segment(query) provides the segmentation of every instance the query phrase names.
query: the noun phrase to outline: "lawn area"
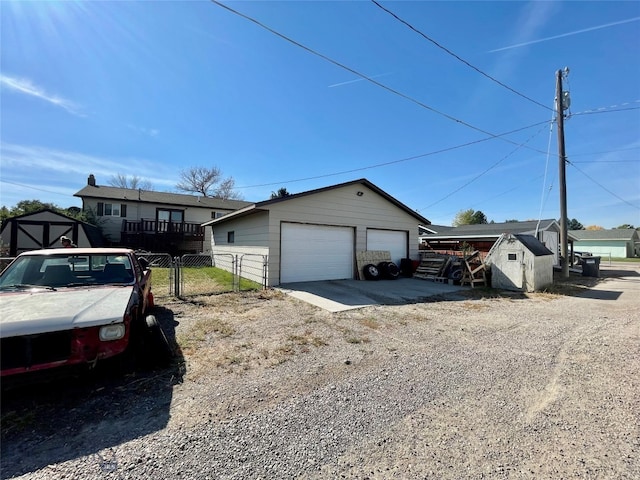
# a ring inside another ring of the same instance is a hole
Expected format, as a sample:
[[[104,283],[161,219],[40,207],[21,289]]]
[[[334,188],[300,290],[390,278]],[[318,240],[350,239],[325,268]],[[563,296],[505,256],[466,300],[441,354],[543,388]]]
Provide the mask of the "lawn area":
[[[258,290],[262,288],[259,283],[240,277],[236,280],[236,285],[234,285],[234,277],[232,273],[215,267],[185,267],[181,269],[182,278],[181,285],[181,295],[212,294],[233,291],[236,287],[243,291]],[[153,267],[152,272],[152,283],[154,292],[157,296],[170,295],[173,279],[170,268]]]

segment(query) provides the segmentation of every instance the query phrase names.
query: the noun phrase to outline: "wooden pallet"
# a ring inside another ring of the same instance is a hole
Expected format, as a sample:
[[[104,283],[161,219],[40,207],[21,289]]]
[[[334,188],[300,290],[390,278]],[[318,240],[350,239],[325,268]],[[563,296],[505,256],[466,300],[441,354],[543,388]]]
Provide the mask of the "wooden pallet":
[[[477,283],[478,284],[487,285],[486,272],[486,266],[480,257],[480,251],[476,251],[463,259],[463,275],[461,281],[461,285],[469,284],[473,289]]]
[[[422,258],[420,263],[413,275],[414,278],[427,279],[445,283],[449,280],[443,275],[451,261],[450,257],[442,256],[426,256]]]

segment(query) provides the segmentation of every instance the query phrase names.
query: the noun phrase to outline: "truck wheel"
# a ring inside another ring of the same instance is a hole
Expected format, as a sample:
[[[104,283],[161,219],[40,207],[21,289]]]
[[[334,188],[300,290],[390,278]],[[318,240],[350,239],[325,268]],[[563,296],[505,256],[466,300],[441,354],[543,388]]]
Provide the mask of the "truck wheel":
[[[144,333],[144,339],[146,360],[151,364],[159,365],[163,367],[168,366],[173,356],[173,351],[163,331],[154,315],[149,315],[145,319],[146,329]]]
[[[378,280],[380,277],[380,272],[376,266],[372,264],[368,264],[363,267],[363,274],[366,280]]]
[[[392,279],[397,279],[400,275],[400,270],[398,266],[395,263],[391,262],[387,262],[387,278]]]

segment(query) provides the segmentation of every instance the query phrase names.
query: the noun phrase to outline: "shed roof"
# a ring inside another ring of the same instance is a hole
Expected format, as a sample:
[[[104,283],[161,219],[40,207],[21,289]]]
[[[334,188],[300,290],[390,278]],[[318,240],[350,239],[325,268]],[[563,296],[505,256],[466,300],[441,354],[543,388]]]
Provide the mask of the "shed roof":
[[[361,179],[352,181],[321,188],[276,198],[252,204],[216,219],[203,223],[204,226],[223,223],[232,219],[262,211],[268,210],[269,206],[277,203],[290,201],[302,197],[328,191],[353,185],[359,184],[379,194],[387,200],[415,218],[419,224],[430,225],[430,221],[384,191],[366,179]]]
[[[207,197],[183,194],[136,189],[129,189],[117,187],[96,185],[97,186],[87,185],[73,196],[99,199],[125,201],[144,203],[153,203],[169,205],[195,207],[233,211],[244,207],[252,203],[245,201],[225,199],[214,197]]]
[[[514,236],[535,256],[553,255],[553,252],[546,247],[545,245],[532,235],[516,234],[512,236]]]

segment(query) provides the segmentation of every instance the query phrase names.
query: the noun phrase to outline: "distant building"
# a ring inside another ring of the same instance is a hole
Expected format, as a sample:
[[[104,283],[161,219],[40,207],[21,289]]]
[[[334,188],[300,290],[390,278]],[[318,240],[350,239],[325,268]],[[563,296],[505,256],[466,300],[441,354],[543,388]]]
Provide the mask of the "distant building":
[[[94,175],[89,175],[87,185],[73,196],[82,198],[83,210],[92,210],[97,216],[108,243],[112,245],[174,254],[197,253],[210,250],[210,231],[205,230],[202,223],[222,216],[251,204],[243,201],[136,189],[97,185]]]

